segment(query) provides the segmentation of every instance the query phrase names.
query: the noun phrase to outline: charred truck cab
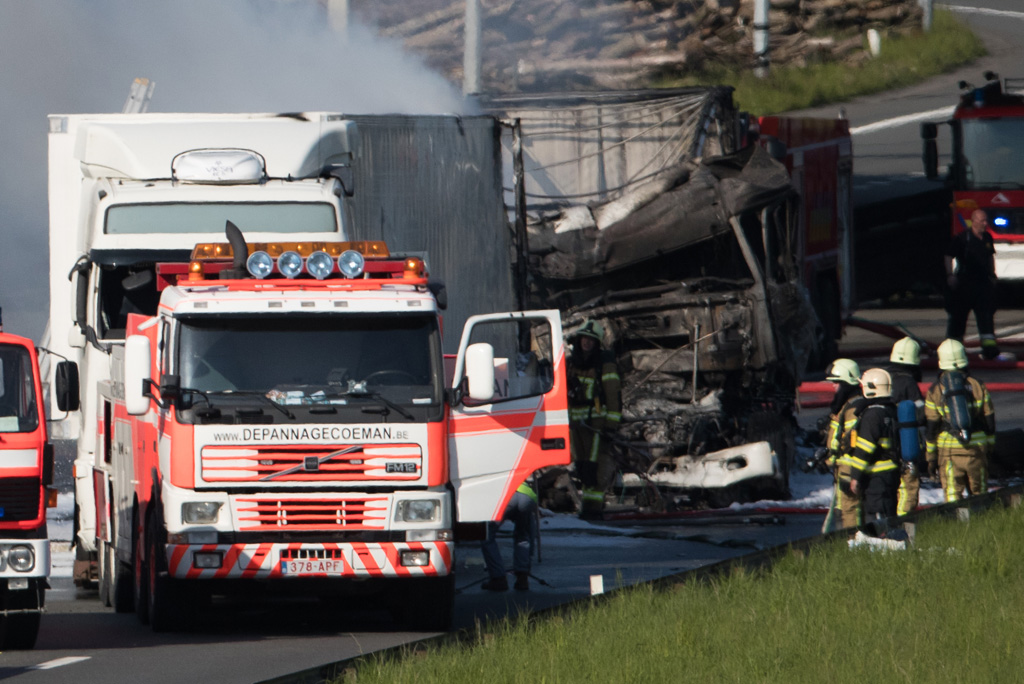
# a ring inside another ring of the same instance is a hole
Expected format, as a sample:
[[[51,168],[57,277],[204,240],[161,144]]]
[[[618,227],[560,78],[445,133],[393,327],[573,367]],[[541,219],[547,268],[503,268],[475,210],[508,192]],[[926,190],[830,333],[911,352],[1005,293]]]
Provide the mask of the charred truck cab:
[[[156,630],[187,628],[191,608],[205,596],[254,588],[352,597],[392,608],[401,620],[417,628],[446,629],[451,619],[454,593],[454,540],[459,524],[498,520],[515,489],[537,468],[569,462],[562,333],[557,310],[471,316],[465,328],[454,366],[454,383],[447,383],[440,330],[445,288],[429,278],[422,258],[393,256],[383,242],[284,242],[249,245],[229,226],[230,244],[197,244],[190,262],[158,264],[159,307],[154,316],[128,315],[125,345],[113,348],[110,380],[99,383],[99,451],[92,471],[101,593],[119,612],[133,609]]]

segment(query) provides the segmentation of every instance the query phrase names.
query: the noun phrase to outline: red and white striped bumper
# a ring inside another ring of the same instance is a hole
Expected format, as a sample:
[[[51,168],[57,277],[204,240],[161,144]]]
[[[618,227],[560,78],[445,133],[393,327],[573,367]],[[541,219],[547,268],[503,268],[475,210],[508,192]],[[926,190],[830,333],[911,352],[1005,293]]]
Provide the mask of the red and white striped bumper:
[[[365,578],[445,576],[452,572],[453,542],[386,542],[382,543],[290,543],[226,544],[166,544],[169,572],[172,577],[183,579],[282,579],[318,577]],[[420,566],[402,566],[401,559],[402,551],[428,551],[429,564]],[[196,553],[220,555],[221,560],[219,568],[196,568]]]

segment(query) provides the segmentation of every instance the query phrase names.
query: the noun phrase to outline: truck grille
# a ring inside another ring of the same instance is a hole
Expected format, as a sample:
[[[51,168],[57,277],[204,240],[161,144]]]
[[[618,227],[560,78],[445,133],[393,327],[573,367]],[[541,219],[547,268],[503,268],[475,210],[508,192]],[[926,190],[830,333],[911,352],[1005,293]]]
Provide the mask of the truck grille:
[[[276,445],[246,447],[213,445],[203,447],[201,453],[202,480],[206,482],[231,483],[267,482],[272,483],[360,481],[415,481],[422,476],[422,451],[418,444],[376,444],[371,446],[341,445],[326,447]]]
[[[39,478],[11,478],[7,479],[0,479],[0,523],[33,520],[38,516],[40,508],[41,484]]]
[[[388,505],[387,496],[333,499],[283,498],[242,498],[238,500],[237,515],[240,532],[255,531],[296,531],[381,530],[385,528]]]

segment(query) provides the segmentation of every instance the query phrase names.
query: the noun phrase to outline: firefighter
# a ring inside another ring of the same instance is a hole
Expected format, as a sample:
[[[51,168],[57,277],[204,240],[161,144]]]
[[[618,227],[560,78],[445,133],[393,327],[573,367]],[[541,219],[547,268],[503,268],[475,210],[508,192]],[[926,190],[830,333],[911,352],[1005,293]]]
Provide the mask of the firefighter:
[[[510,499],[504,511],[502,522],[488,522],[486,538],[481,542],[481,548],[489,578],[481,585],[484,590],[499,592],[507,591],[509,587],[503,562],[495,537],[503,521],[511,521],[513,525],[513,569],[515,576],[514,590],[526,592],[529,588],[529,579],[535,535],[535,525],[538,508],[538,497],[532,486],[525,482],[519,486]]]
[[[990,395],[984,383],[967,374],[968,359],[964,347],[958,340],[947,339],[938,346],[939,377],[926,393],[925,402],[926,436],[926,452],[929,474],[934,477],[938,475],[947,503],[960,499],[966,487],[973,496],[987,492],[988,457],[995,444],[995,415]]]
[[[914,402],[916,423],[919,429],[924,425],[924,399],[918,384],[921,380],[920,357],[920,344],[911,337],[904,337],[893,344],[890,359],[890,365],[886,367],[892,380],[891,393],[892,402],[897,405],[902,401],[909,400]],[[906,463],[901,460],[901,470],[897,509],[897,515],[907,515],[917,507],[919,500],[921,466],[927,463]]]
[[[827,463],[832,470],[835,480],[832,502],[823,527],[823,533],[836,528],[835,519],[837,513],[842,527],[856,527],[860,525],[860,499],[850,490],[851,469],[849,464],[838,462],[846,450],[848,433],[855,423],[858,409],[864,402],[860,386],[860,372],[858,364],[854,360],[841,358],[833,361],[826,379],[836,383],[836,390],[830,405],[830,419],[825,443],[828,454]]]
[[[946,338],[962,341],[965,333],[968,314],[973,310],[981,342],[981,352],[984,359],[994,359],[1000,354],[994,331],[994,321],[997,277],[995,271],[995,252],[993,238],[987,229],[989,224],[986,212],[976,208],[972,213],[970,227],[954,236],[948,246],[945,255],[945,268],[947,276],[948,293],[947,308],[948,314]]]
[[[866,403],[851,433],[853,448],[851,453],[843,458],[848,460],[852,470],[851,489],[861,497],[864,520],[889,518],[896,515],[899,476],[898,455],[895,451],[896,437],[896,412],[891,400],[891,377],[885,369],[875,368],[865,371],[861,378],[862,390]]]
[[[568,366],[570,425],[570,447],[575,468],[582,485],[582,514],[599,513],[604,507],[604,495],[611,485],[616,470],[610,447],[610,436],[618,427],[621,421],[621,378],[613,352],[602,348],[605,330],[598,322],[588,319],[572,336],[573,347]]]

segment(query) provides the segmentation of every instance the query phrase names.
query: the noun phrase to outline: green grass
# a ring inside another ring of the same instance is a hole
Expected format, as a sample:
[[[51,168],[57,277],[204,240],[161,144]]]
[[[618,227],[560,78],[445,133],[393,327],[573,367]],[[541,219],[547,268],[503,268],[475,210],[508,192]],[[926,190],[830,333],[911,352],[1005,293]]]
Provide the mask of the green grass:
[[[756,115],[764,115],[807,108],[829,103],[846,101],[854,97],[917,83],[929,77],[950,71],[987,53],[983,42],[949,12],[935,9],[931,32],[883,38],[880,56],[856,67],[838,63],[819,63],[800,68],[784,67],[772,69],[767,79],[759,79],[749,71],[739,72],[709,69],[702,73],[681,79],[661,82],[661,86],[678,86],[708,84],[734,85],[736,102],[739,107]],[[951,83],[950,98],[951,104],[956,92]]]
[[[563,683],[626,682],[712,682],[857,683],[889,681],[924,683],[1020,681],[1024,657],[1024,509],[977,512],[968,523],[932,519],[918,526],[917,550],[887,554],[848,549],[838,541],[817,548],[805,556],[788,555],[767,571],[735,573],[706,583],[693,582],[662,591],[646,587],[625,591],[590,609],[581,609],[566,617],[501,625],[474,647],[445,646],[430,654],[393,661],[370,657],[344,680],[360,682],[474,684],[481,682]]]

